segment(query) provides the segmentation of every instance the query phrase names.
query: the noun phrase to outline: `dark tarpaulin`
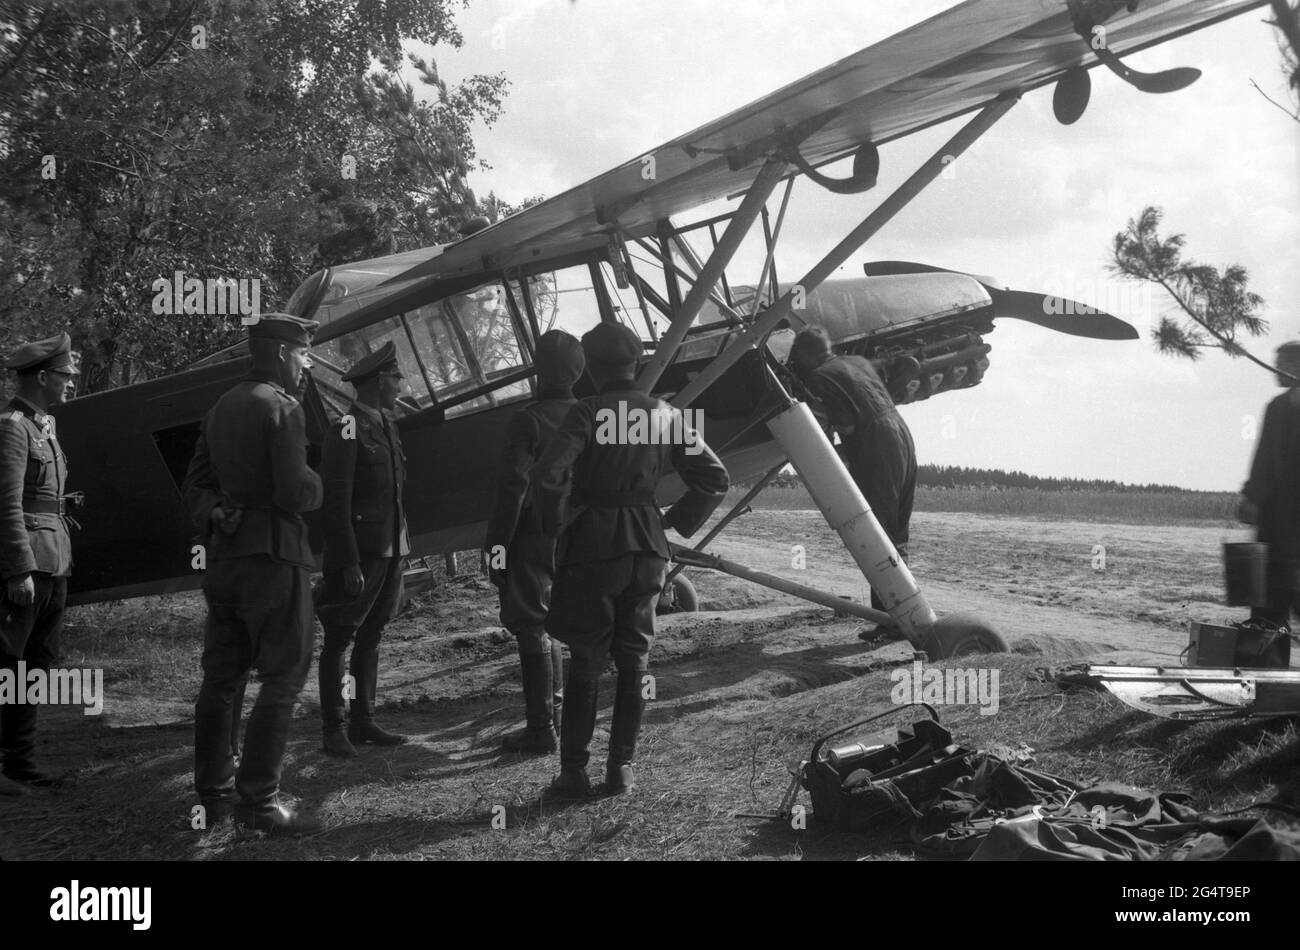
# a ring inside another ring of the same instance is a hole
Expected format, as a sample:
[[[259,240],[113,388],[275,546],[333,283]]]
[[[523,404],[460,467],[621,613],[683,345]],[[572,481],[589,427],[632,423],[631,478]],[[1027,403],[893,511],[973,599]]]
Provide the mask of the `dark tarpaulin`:
[[[1112,782],[1085,788],[1070,780],[1007,763],[987,753],[972,753],[972,772],[943,787],[937,799],[924,808],[912,828],[912,840],[920,856],[939,859],[1091,861],[1098,860],[1300,860],[1300,829],[1280,826],[1259,818],[1236,818],[1198,814],[1186,794],[1151,792]]]

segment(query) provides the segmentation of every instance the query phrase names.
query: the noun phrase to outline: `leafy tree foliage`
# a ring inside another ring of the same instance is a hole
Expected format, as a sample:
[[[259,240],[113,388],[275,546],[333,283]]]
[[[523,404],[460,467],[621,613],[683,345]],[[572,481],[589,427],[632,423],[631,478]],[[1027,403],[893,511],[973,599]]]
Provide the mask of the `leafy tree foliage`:
[[[451,241],[465,218],[503,210],[493,195],[481,205],[465,182],[475,160],[471,123],[496,119],[506,87],[503,76],[474,76],[453,87],[440,78],[434,63],[411,51],[412,43],[459,46],[452,0],[184,0],[71,0],[54,4],[4,1],[0,13],[0,347],[67,327],[83,352],[82,391],[94,391],[170,372],[239,337],[239,317],[156,314],[154,281],[181,272],[190,277],[260,280],[262,310],[280,308],[301,279],[323,266]],[[409,62],[418,89],[402,78]]]
[[[1137,218],[1129,220],[1126,229],[1113,237],[1111,271],[1124,277],[1152,282],[1164,289],[1183,314],[1179,317],[1163,315],[1153,333],[1159,351],[1196,360],[1204,348],[1217,348],[1234,357],[1244,357],[1273,372],[1273,367],[1249,354],[1238,341],[1243,336],[1265,335],[1269,324],[1256,313],[1264,299],[1248,289],[1248,270],[1239,264],[1231,264],[1221,269],[1183,257],[1185,238],[1181,233],[1162,237],[1159,231],[1163,211],[1148,205]]]

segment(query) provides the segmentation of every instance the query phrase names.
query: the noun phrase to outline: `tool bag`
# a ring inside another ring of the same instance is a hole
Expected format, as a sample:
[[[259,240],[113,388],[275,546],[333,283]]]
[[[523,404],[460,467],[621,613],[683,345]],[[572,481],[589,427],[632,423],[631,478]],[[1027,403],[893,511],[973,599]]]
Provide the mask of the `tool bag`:
[[[827,827],[856,832],[886,828],[919,818],[923,807],[938,796],[940,789],[961,776],[974,774],[969,758],[973,752],[953,742],[951,734],[941,726],[937,712],[928,704],[915,703],[871,716],[838,728],[816,739],[808,759],[800,767],[799,782],[811,795],[814,820]],[[930,717],[892,730],[830,745],[827,741],[889,715],[905,711],[915,706],[923,707]]]

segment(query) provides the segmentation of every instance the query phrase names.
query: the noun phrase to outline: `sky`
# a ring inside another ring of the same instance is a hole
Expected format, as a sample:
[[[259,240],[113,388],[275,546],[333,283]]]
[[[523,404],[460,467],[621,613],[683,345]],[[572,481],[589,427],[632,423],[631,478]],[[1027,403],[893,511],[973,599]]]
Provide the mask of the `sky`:
[[[1143,338],[1127,342],[1091,341],[1008,319],[988,337],[991,366],[980,386],[902,407],[922,463],[1019,470],[1036,475],[1168,484],[1203,490],[1238,491],[1247,473],[1265,403],[1278,393],[1273,376],[1213,349],[1197,362],[1158,354],[1150,336],[1161,313],[1175,311],[1162,291],[1114,278],[1106,269],[1112,237],[1147,204],[1165,209],[1164,232],[1185,234],[1187,255],[1208,263],[1245,265],[1271,331],[1246,345],[1267,361],[1280,343],[1300,336],[1300,125],[1250,87],[1251,79],[1279,103],[1289,104],[1274,31],[1259,10],[1131,57],[1130,64],[1146,71],[1187,64],[1204,70],[1199,82],[1169,95],[1144,95],[1101,69],[1093,70],[1092,104],[1081,120],[1065,128],[1052,119],[1050,87],[1030,93],[936,183],[852,257],[839,276],[858,276],[866,260],[916,260],[995,277],[1011,288],[1060,294],[1109,311],[1135,325]],[[458,17],[464,46],[432,50],[443,78],[452,83],[474,73],[504,73],[510,83],[501,118],[473,131],[479,157],[491,167],[472,174],[471,187],[511,202],[557,194],[800,77],[955,5],[951,0],[897,3],[880,0],[474,0]],[[882,147],[881,183],[863,196],[834,196],[801,179],[796,183],[777,259],[783,281],[805,271],[960,127],[961,119]],[[752,284],[762,262],[741,253],[732,269]]]

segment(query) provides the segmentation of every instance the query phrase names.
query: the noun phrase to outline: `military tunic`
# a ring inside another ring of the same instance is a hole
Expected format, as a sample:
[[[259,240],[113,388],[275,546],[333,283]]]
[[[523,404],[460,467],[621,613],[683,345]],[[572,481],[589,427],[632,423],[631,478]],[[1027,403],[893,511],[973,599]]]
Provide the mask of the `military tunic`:
[[[273,799],[278,789],[283,748],[293,707],[310,667],[313,635],[310,573],[316,563],[302,514],[321,506],[321,479],[307,465],[305,416],[299,403],[273,377],[253,372],[220,398],[205,418],[183,488],[194,521],[205,539],[208,561],[202,584],[208,608],[202,666],[204,677],[196,707],[196,789],[204,800],[231,800],[236,789],[243,800],[258,804]],[[261,687],[249,724],[243,759],[236,779],[230,745],[233,702],[245,685],[250,669],[258,670]],[[239,512],[239,525],[230,533],[212,528],[209,515],[217,507]]]
[[[68,577],[72,568],[71,545],[64,512],[67,465],[56,436],[55,419],[19,396],[14,398],[0,417],[0,584],[30,574],[34,589],[33,602],[23,605],[8,602],[7,587],[0,587],[0,668],[16,672],[21,661],[30,669],[48,670],[57,660],[66,602]],[[32,772],[35,753],[38,706],[26,704],[0,704],[0,745],[6,775],[19,776]]]
[[[1269,545],[1268,591],[1269,606],[1254,611],[1255,615],[1286,625],[1290,624],[1289,613],[1293,609],[1300,613],[1300,387],[1287,389],[1268,404],[1250,474],[1242,493],[1259,508],[1257,540]]]
[[[546,533],[533,498],[531,473],[576,400],[569,398],[540,398],[514,415],[510,421],[499,467],[497,501],[487,529],[484,546],[490,557],[497,548],[505,551],[506,577],[501,593],[500,621],[518,640],[521,653],[541,656],[548,648],[544,625],[555,572],[556,537]]]
[[[57,438],[55,418],[20,397],[14,397],[0,416],[0,580],[31,574],[36,591],[36,602],[30,605],[4,604],[4,614],[0,629],[0,661],[26,659],[29,667],[48,668],[56,653],[66,594],[66,588],[73,562],[65,509],[67,464]]]
[[[678,413],[667,404],[624,381],[607,385],[599,395],[580,400],[569,412],[535,470],[536,498],[545,533],[555,535],[564,526],[557,552],[559,567],[545,629],[570,647],[573,660],[572,678],[597,677],[611,653],[620,672],[645,670],[654,634],[654,606],[663,586],[669,549],[663,523],[689,537],[705,522],[730,487],[725,467],[696,433],[692,451],[681,441],[669,444],[600,443],[596,438],[601,410],[620,413],[620,403],[627,403],[627,411]],[[678,472],[688,490],[662,518],[653,496],[658,482],[670,469]]]
[[[404,508],[405,458],[395,417],[391,413],[354,402],[345,418],[332,426],[325,439],[321,469],[325,500],[323,506],[325,582],[317,613],[326,632],[320,660],[321,711],[327,728],[343,724],[342,662],[344,653],[355,637],[349,668],[357,689],[353,707],[353,720],[368,720],[373,713],[377,683],[378,649],[384,627],[398,613],[403,589],[403,558],[411,552]],[[343,572],[350,567],[360,567],[364,580],[362,592],[352,597],[344,591]]]

